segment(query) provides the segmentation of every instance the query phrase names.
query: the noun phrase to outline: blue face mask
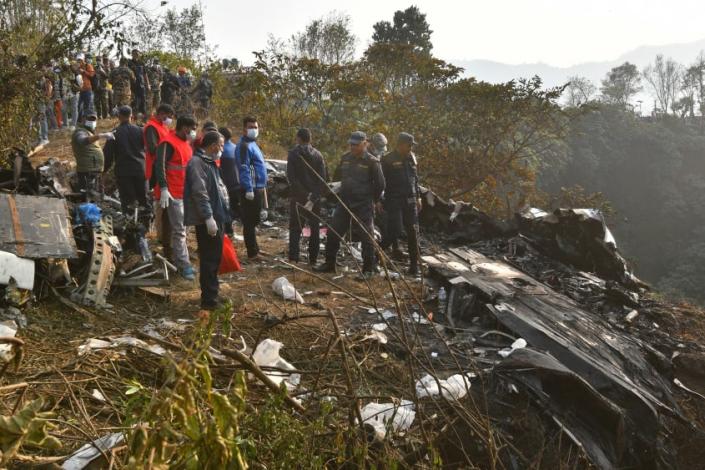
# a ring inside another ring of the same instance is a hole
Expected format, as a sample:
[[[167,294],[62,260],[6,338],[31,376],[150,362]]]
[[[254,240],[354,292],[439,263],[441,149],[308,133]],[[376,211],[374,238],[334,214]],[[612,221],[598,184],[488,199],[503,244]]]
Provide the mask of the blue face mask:
[[[252,140],[256,140],[258,138],[259,130],[257,129],[247,129],[247,137]]]

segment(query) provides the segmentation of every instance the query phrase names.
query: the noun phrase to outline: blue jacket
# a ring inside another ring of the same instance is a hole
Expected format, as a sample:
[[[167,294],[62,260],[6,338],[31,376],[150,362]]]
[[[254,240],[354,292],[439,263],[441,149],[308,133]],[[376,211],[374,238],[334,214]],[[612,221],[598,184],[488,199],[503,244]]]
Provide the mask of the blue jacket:
[[[236,166],[235,153],[236,145],[231,140],[227,140],[224,145],[220,162],[222,163],[220,167],[223,181],[229,192],[232,192],[239,189]]]
[[[250,140],[243,136],[236,146],[235,151],[240,187],[244,192],[251,192],[255,189],[264,189],[267,185],[267,172],[264,157],[260,149],[257,145],[255,141]]]

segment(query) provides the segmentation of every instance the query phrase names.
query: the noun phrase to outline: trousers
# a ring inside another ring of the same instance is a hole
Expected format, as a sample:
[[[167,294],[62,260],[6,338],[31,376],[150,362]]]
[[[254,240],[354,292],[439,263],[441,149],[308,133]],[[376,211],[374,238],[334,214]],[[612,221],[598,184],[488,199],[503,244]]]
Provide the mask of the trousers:
[[[328,233],[326,243],[326,251],[325,255],[327,264],[331,264],[335,263],[337,254],[339,250],[342,236],[352,227],[352,231],[356,232],[362,244],[363,272],[370,272],[374,270],[376,262],[375,261],[374,244],[371,236],[374,230],[373,223],[373,209],[372,200],[370,203],[360,206],[356,206],[350,207],[350,210],[361,223],[354,222],[350,212],[343,205],[338,205],[335,209]]]
[[[289,239],[289,260],[294,261],[299,261],[300,255],[300,243],[303,227],[306,223],[310,228],[311,234],[308,241],[309,264],[314,264],[318,257],[320,245],[320,223],[317,215],[320,211],[320,207],[316,204],[311,211],[307,211],[303,206],[306,201],[301,202],[293,198],[290,200]]]
[[[195,227],[199,258],[199,281],[201,292],[201,305],[213,304],[217,301],[219,289],[218,274],[222,255],[224,231],[222,224],[218,223],[218,231],[215,237],[209,235],[205,224],[196,225]]]

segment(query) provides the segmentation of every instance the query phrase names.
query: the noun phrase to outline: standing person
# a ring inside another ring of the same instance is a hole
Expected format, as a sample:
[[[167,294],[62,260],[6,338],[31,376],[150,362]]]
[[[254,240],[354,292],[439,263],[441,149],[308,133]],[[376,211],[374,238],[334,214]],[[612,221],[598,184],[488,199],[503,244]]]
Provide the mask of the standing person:
[[[94,67],[89,63],[85,61],[85,56],[82,54],[78,54],[77,59],[80,73],[82,77],[78,104],[79,110],[78,117],[79,121],[89,114],[94,112],[94,108],[93,104],[94,100],[92,84],[92,80],[95,75]]]
[[[47,113],[47,103],[50,99],[51,95],[51,83],[43,73],[36,84],[38,95],[36,106],[36,112],[35,119],[39,126],[39,140],[38,145],[45,145],[49,143],[49,129]]]
[[[161,96],[161,103],[169,104],[173,106],[175,103],[176,95],[180,87],[178,79],[167,67],[163,67],[163,80],[161,86],[160,92]]]
[[[166,211],[171,233],[169,243],[173,260],[183,278],[190,280],[195,279],[195,272],[191,266],[186,239],[186,230],[184,224],[184,211],[183,194],[186,170],[187,165],[192,156],[192,143],[196,136],[196,122],[191,116],[179,116],[177,121],[175,130],[167,134],[157,147],[157,158],[154,168],[157,184],[154,190],[155,199],[159,201],[160,212],[156,215],[160,218],[161,212]],[[163,232],[163,242],[168,235]]]
[[[173,123],[174,112],[173,108],[167,104],[161,104],[157,109],[155,114],[151,116],[144,127],[144,134],[143,138],[146,157],[146,161],[144,177],[149,184],[150,189],[156,184],[153,169],[156,158],[157,145],[169,134],[169,126]]]
[[[303,128],[296,133],[296,146],[289,151],[287,161],[287,177],[290,189],[289,230],[289,260],[293,262],[300,262],[300,241],[303,223],[307,221],[311,232],[308,244],[308,261],[311,266],[316,264],[319,252],[320,242],[320,225],[319,218],[321,197],[327,189],[327,170],[324,156],[311,145],[311,133],[309,129]]]
[[[68,124],[63,119],[63,108],[62,110],[64,96],[68,87],[64,80],[64,79],[60,65],[54,65],[52,71],[52,79],[53,91],[52,98],[53,110],[56,122],[57,128],[61,129]]]
[[[221,166],[220,166],[222,178],[228,192],[231,216],[233,220],[240,219],[239,200],[239,186],[236,163],[235,152],[236,146],[232,141],[232,134],[229,128],[222,127],[217,130],[224,138],[223,154],[220,160]]]
[[[159,59],[156,57],[152,59],[151,63],[147,68],[147,73],[149,88],[147,103],[148,111],[151,112],[159,107],[161,103],[161,89],[163,78],[163,74]]]
[[[83,119],[80,126],[74,131],[71,138],[71,142],[74,158],[76,162],[76,170],[79,182],[79,190],[86,191],[88,198],[92,200],[91,193],[102,193],[102,184],[101,179],[104,168],[104,154],[98,142],[102,139],[107,140],[114,139],[114,135],[110,132],[106,133],[96,134],[97,119],[97,115],[94,111],[90,111]]]
[[[350,151],[341,157],[340,164],[335,174],[340,175],[341,187],[339,196],[342,203],[338,202],[328,234],[326,244],[325,262],[313,269],[319,272],[336,272],[336,258],[340,245],[341,238],[349,229],[354,216],[359,222],[352,222],[353,229],[359,229],[362,242],[363,272],[359,279],[368,280],[375,274],[375,259],[374,246],[372,238],[373,230],[374,205],[380,198],[385,188],[385,181],[379,160],[367,151],[367,139],[364,132],[358,131],[352,133],[349,141]]]
[[[197,117],[205,118],[209,115],[210,105],[213,92],[213,85],[209,78],[208,72],[204,71],[195,86],[193,92],[194,99],[196,103]]]
[[[128,66],[132,71],[135,77],[135,81],[133,85],[133,92],[134,108],[136,112],[145,115],[147,114],[147,107],[146,94],[150,87],[145,64],[141,57],[140,53],[138,49],[131,50],[132,58],[128,63]]]
[[[236,166],[239,178],[241,209],[241,218],[243,226],[243,234],[249,260],[256,261],[261,260],[260,251],[256,237],[256,228],[260,221],[260,213],[264,206],[264,200],[267,183],[267,172],[263,153],[256,143],[259,133],[257,118],[253,116],[246,116],[243,121],[243,134],[235,148]]]
[[[179,86],[175,100],[174,105],[177,115],[193,115],[193,108],[191,98],[191,90],[192,84],[191,79],[184,66],[179,66],[177,70],[178,74],[177,81]]]
[[[113,131],[115,138],[107,141],[103,149],[105,158],[105,172],[115,165],[115,177],[120,198],[121,206],[123,213],[128,214],[134,209],[135,202],[140,207],[147,207],[146,188],[144,176],[145,172],[145,158],[143,140],[143,133],[141,128],[131,123],[132,109],[128,106],[121,106],[117,113],[119,124]]]
[[[112,84],[114,105],[117,107],[130,105],[131,100],[131,89],[136,80],[134,73],[127,66],[127,58],[121,58],[118,67],[112,70],[110,76],[110,81]]]
[[[74,131],[78,122],[78,102],[80,90],[82,82],[82,77],[78,68],[78,65],[69,63],[68,59],[65,59],[62,67],[63,77],[68,86],[67,94],[65,94],[64,101],[62,108],[63,112],[63,120],[68,126],[70,131]]]
[[[396,149],[390,153],[382,157],[382,167],[386,183],[383,201],[378,208],[387,214],[387,228],[382,238],[380,248],[384,250],[393,244],[401,235],[402,227],[406,233],[410,260],[409,275],[418,275],[418,260],[419,256],[418,239],[418,213],[421,208],[421,202],[419,189],[416,157],[412,151],[413,147],[416,143],[413,135],[402,131],[398,138]]]
[[[216,131],[209,131],[203,137],[201,145],[187,165],[184,192],[184,225],[195,227],[199,258],[199,282],[201,290],[201,308],[212,309],[219,307],[222,303],[218,295],[219,290],[218,275],[222,255],[224,233],[232,233],[232,227],[227,192],[216,163],[221,157],[224,144],[224,137]]]
[[[110,115],[111,111],[109,107],[108,91],[108,82],[110,75],[110,71],[109,67],[106,67],[107,56],[103,56],[102,58],[97,58],[95,70],[96,74],[96,82],[97,86],[94,91],[95,97],[96,112],[101,119],[105,119]]]
[[[387,153],[388,138],[382,133],[374,133],[370,139],[370,144],[368,147],[368,151],[381,160],[382,156]],[[387,214],[380,210],[376,210],[376,221],[382,233],[386,232],[388,224],[388,219]],[[392,259],[399,260],[403,259],[399,245],[398,240],[395,240],[392,244]]]

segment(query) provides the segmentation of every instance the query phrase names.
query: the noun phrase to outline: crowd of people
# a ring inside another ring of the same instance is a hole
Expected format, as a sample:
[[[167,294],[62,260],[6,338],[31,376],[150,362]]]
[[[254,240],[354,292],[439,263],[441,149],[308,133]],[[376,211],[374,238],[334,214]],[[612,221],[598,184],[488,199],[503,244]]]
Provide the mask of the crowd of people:
[[[72,61],[67,58],[46,66],[36,86],[40,97],[37,104],[37,112],[32,124],[38,127],[38,145],[48,144],[50,133],[64,129],[74,130],[83,117],[93,112],[101,119],[117,115],[117,109],[122,106],[129,106],[134,110],[137,121],[141,122],[162,103],[172,105],[179,115],[195,115],[203,117],[208,115],[214,87],[205,71],[194,85],[194,79],[185,67],[179,66],[175,74],[168,68],[161,65],[158,57],[144,58],[138,49],[132,49],[130,58],[122,57],[117,64],[107,55],[77,54]]]
[[[201,308],[211,309],[222,305],[218,287],[218,274],[225,236],[232,236],[234,220],[240,220],[249,265],[266,257],[258,245],[257,228],[266,215],[268,174],[264,155],[258,144],[260,124],[255,116],[244,117],[239,135],[210,121],[200,123],[191,115],[178,113],[172,105],[161,101],[143,127],[137,125],[133,108],[123,102],[115,109],[119,124],[111,132],[97,132],[98,112],[89,105],[83,110],[71,139],[80,189],[90,201],[102,197],[102,174],[113,168],[122,210],[126,213],[139,212],[153,214],[159,242],[183,278],[194,281],[197,273],[192,265],[187,242],[188,227],[194,227],[198,249]],[[373,237],[375,217],[384,229],[379,248],[392,250],[391,257],[403,256],[397,241],[405,231],[409,250],[409,275],[418,275],[418,213],[421,206],[413,136],[405,132],[398,136],[394,150],[387,153],[387,138],[377,133],[370,140],[363,131],[352,132],[348,141],[349,151],[342,156],[333,177],[341,186],[335,194],[330,188],[326,157],[315,148],[311,131],[301,127],[293,138],[296,142],[287,155],[287,176],[290,187],[289,238],[288,260],[293,263],[303,262],[300,247],[304,226],[309,225],[308,254],[306,260],[315,272],[336,273],[336,260],[343,237],[362,243],[361,280],[368,280],[377,274],[378,255]],[[324,198],[337,204],[330,221],[320,219],[321,205]],[[327,224],[325,259],[318,265],[321,223]],[[133,101],[144,107],[141,95]]]

